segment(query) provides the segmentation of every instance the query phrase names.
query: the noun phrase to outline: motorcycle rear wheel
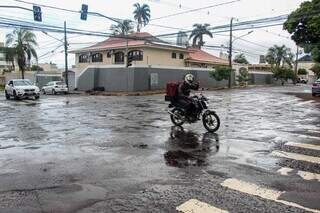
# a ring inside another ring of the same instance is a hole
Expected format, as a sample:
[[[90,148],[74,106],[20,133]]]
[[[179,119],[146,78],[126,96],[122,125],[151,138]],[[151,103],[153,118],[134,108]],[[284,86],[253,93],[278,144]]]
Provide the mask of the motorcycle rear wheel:
[[[218,116],[215,112],[211,111],[207,111],[209,112],[204,113],[202,118],[203,124],[207,131],[210,132],[215,132],[219,129],[220,125],[220,120]]]
[[[177,126],[182,126],[184,124],[185,120],[182,118],[184,118],[183,111],[177,108],[174,108],[171,112],[173,113],[169,115],[171,116],[170,117],[173,124]]]

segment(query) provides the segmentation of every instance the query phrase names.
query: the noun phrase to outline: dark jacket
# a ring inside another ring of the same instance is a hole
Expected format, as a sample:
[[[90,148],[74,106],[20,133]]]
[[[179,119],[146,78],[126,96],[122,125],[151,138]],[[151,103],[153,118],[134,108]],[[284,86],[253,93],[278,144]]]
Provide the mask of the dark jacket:
[[[191,90],[197,90],[199,89],[199,85],[198,83],[190,84],[189,84],[185,82],[183,82],[183,83],[179,85],[179,96],[185,96],[189,97],[190,95]]]

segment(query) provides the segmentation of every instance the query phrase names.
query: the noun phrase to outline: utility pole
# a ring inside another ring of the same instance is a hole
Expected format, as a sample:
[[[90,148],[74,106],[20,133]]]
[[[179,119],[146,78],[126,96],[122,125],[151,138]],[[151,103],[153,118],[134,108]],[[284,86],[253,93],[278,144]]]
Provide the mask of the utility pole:
[[[64,21],[64,42],[65,58],[65,79],[68,90],[69,90],[68,74],[68,50],[67,35],[66,25],[66,21]]]
[[[294,84],[298,83],[297,82],[298,74],[298,61],[299,51],[299,47],[297,44],[296,55],[296,59],[295,63],[294,72],[295,77],[294,80]]]
[[[230,74],[229,78],[228,87],[231,88],[232,84],[232,42],[233,44],[232,37],[232,36],[233,19],[234,19],[232,16],[230,23],[230,34],[229,49],[229,60]]]

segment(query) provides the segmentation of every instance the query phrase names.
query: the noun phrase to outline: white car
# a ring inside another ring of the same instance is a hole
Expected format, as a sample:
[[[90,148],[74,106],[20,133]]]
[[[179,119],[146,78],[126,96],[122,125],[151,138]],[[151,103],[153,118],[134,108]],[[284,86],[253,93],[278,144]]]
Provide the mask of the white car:
[[[44,86],[43,86],[41,90],[43,94],[53,94],[62,93],[67,94],[68,92],[68,88],[66,84],[64,82],[60,81],[51,81],[53,82],[49,82]]]
[[[13,79],[8,82],[5,87],[5,95],[6,99],[10,99],[10,97],[14,97],[15,100],[19,99],[31,97],[34,97],[35,99],[39,99],[40,95],[40,91],[38,87],[32,84],[29,80],[25,79]]]

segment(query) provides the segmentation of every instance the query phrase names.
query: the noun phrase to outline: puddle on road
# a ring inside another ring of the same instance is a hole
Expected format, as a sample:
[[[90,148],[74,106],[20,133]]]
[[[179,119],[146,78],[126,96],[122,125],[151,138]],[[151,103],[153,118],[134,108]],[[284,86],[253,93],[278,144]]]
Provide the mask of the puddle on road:
[[[164,158],[167,165],[175,167],[184,168],[190,166],[204,166],[208,165],[208,157],[218,152],[220,147],[219,142],[219,138],[217,134],[213,133],[207,133],[200,135],[191,131],[186,131],[181,127],[172,127],[169,140],[165,143],[168,151],[164,154]]]

